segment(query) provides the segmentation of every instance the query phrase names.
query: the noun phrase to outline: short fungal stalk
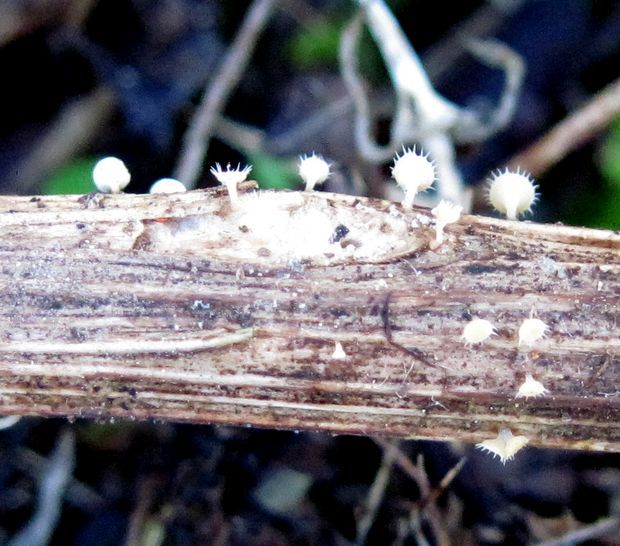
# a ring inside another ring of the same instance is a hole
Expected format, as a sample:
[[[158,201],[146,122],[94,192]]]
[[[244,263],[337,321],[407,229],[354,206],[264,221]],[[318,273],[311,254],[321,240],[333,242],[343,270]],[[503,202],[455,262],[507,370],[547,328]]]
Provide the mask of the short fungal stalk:
[[[425,191],[431,187],[434,181],[436,176],[434,163],[428,159],[428,156],[417,152],[415,146],[413,149],[403,147],[403,151],[400,156],[397,154],[394,160],[394,164],[391,169],[392,176],[404,192],[405,196],[402,203],[404,207],[411,208],[417,193]]]
[[[248,165],[242,169],[240,163],[236,168],[232,168],[230,164],[227,165],[226,170],[222,169],[219,163],[216,163],[214,167],[211,167],[210,171],[221,184],[225,185],[228,191],[231,204],[231,207],[236,207],[238,200],[237,184],[244,182],[252,169],[252,166]]]
[[[449,224],[457,222],[460,218],[463,208],[462,206],[453,204],[448,201],[443,200],[431,211],[435,218],[436,236],[435,240],[430,247],[436,248],[443,242],[444,236],[444,228]]]

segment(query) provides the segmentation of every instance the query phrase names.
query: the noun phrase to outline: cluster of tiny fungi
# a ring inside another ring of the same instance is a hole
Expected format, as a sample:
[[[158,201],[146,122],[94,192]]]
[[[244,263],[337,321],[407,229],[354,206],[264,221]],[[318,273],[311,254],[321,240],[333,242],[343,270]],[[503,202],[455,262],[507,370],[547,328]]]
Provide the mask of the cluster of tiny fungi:
[[[519,216],[529,212],[537,199],[536,186],[528,174],[519,170],[514,171],[506,170],[494,173],[489,180],[488,199],[493,208],[511,220],[517,220]],[[413,148],[403,148],[401,154],[396,154],[391,172],[393,178],[404,194],[403,207],[408,209],[412,207],[417,194],[431,188],[436,178],[435,164],[426,154]],[[100,160],[93,169],[92,177],[98,191],[106,193],[120,193],[130,183],[131,175],[123,161],[115,157],[107,157]],[[512,459],[517,452],[527,444],[528,440],[525,436],[514,436],[510,429],[502,428],[496,438],[477,443],[477,447],[499,457],[502,463]],[[320,155],[314,153],[300,157],[298,172],[305,185],[305,191],[311,191],[330,177],[330,164]],[[233,168],[229,163],[224,170],[217,162],[210,170],[218,182],[226,186],[232,207],[236,207],[238,200],[237,185],[246,180],[251,171],[251,166]],[[435,240],[431,242],[431,248],[436,248],[443,243],[445,226],[458,221],[462,212],[462,206],[443,200],[431,212],[435,219]],[[462,336],[466,345],[482,343],[497,331],[492,323],[484,319],[474,318],[464,328]],[[518,345],[532,345],[544,336],[548,327],[542,320],[531,317],[524,320],[518,331]],[[541,396],[549,391],[528,372],[515,398]],[[187,191],[182,182],[172,178],[162,178],[151,186],[150,193],[178,193]],[[331,358],[340,359],[347,358],[342,345],[338,343]]]
[[[500,213],[513,220],[530,211],[537,198],[535,183],[528,174],[519,170],[514,171],[507,169],[493,173],[489,181],[488,195],[489,203]],[[431,188],[436,178],[436,169],[433,161],[421,151],[403,147],[402,154],[396,154],[391,171],[392,177],[404,193],[403,206],[411,209],[417,194]],[[93,169],[93,180],[98,190],[105,193],[119,193],[129,184],[131,176],[123,161],[115,157],[107,157],[100,160]],[[325,182],[330,176],[330,164],[320,155],[314,153],[300,157],[298,172],[305,185],[305,191],[312,191],[316,186]],[[237,189],[238,184],[246,180],[253,167],[239,165],[235,168],[228,164],[225,169],[217,162],[210,170],[216,179],[227,188],[233,207],[238,200]],[[463,208],[443,200],[432,211],[437,223],[436,244],[443,242],[443,229],[446,225],[457,221]],[[177,193],[186,191],[185,186],[178,180],[171,178],[162,178],[151,186],[150,193]]]

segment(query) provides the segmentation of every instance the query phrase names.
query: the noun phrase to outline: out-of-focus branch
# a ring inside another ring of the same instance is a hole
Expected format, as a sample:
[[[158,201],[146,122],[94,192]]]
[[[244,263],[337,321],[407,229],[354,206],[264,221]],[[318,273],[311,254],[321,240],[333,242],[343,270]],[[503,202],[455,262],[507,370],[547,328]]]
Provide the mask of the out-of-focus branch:
[[[76,155],[85,150],[114,112],[115,100],[113,93],[107,88],[101,87],[87,95],[67,104],[46,132],[35,145],[32,151],[17,168],[15,174],[5,181],[6,192],[25,194],[31,193],[43,179]]]
[[[72,475],[74,464],[74,446],[75,442],[73,432],[66,429],[59,437],[57,444],[45,470],[40,479],[36,511],[31,521],[8,542],[8,546],[44,546],[48,544],[59,518],[62,505],[62,500]]]
[[[620,115],[620,79],[617,79],[591,98],[586,104],[569,115],[544,136],[510,159],[509,164],[514,167],[520,167],[528,171],[534,176],[540,176],[571,152],[590,140],[606,128],[616,116]]]
[[[207,88],[184,136],[181,154],[176,167],[174,176],[188,188],[194,188],[201,172],[214,126],[223,110],[227,101],[247,67],[257,41],[265,26],[278,0],[254,0],[247,13],[234,40],[222,61],[219,68],[214,74]]]
[[[370,488],[365,502],[362,508],[362,514],[357,523],[357,536],[356,545],[363,546],[366,542],[367,536],[375,520],[387,487],[396,455],[396,450],[384,448],[381,463]]]
[[[358,13],[344,33],[341,46],[341,69],[345,83],[353,97],[356,108],[356,143],[361,156],[370,161],[384,161],[394,152],[396,146],[417,141],[436,163],[439,196],[461,204],[467,209],[470,205],[460,174],[456,165],[454,142],[472,142],[487,138],[505,126],[513,113],[523,76],[523,65],[518,55],[506,47],[495,42],[473,42],[470,47],[477,57],[489,64],[503,69],[506,74],[506,87],[504,95],[491,120],[483,123],[476,113],[459,107],[446,99],[435,91],[417,54],[407,39],[384,0],[358,0],[366,22],[382,54],[396,94],[397,104],[393,118],[389,145],[381,147],[376,144],[371,134],[372,120],[361,80],[356,70],[357,56],[357,46],[361,25]]]
[[[537,543],[536,546],[573,546],[587,541],[605,537],[610,537],[616,544],[620,537],[620,518],[616,517],[608,517],[594,523],[569,532],[561,537]]]

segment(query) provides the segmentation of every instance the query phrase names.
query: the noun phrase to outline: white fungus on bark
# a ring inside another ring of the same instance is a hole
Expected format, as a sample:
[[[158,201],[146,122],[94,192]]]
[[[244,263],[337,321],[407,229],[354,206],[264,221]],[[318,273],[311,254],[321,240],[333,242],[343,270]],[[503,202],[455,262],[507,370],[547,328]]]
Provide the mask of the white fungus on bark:
[[[131,179],[131,175],[124,162],[116,157],[110,156],[98,161],[93,169],[92,175],[93,181],[98,191],[104,193],[120,193],[129,183]]]
[[[466,345],[470,345],[477,344],[482,342],[495,333],[495,329],[493,325],[490,321],[484,319],[474,318],[464,328],[461,338],[464,339]]]
[[[537,197],[536,192],[537,187],[528,174],[519,170],[513,172],[507,169],[493,174],[489,183],[488,198],[491,205],[499,212],[505,215],[509,220],[517,220],[518,216],[527,212],[531,212],[531,208],[535,202]]]
[[[337,341],[335,344],[334,350],[332,354],[331,358],[337,360],[344,360],[347,356],[345,352],[341,343]]]
[[[417,152],[415,146],[413,149],[404,147],[401,155],[396,154],[391,170],[393,178],[404,192],[405,196],[402,205],[408,208],[411,208],[417,193],[425,191],[431,187],[436,177],[435,168],[433,162],[429,160],[427,155]]]
[[[171,178],[162,178],[153,183],[150,188],[149,193],[153,194],[160,193],[181,193],[187,191],[186,187],[179,181],[175,179]]]
[[[330,174],[330,166],[321,155],[318,155],[313,152],[310,156],[304,156],[300,157],[300,162],[298,168],[298,172],[305,184],[305,191],[312,191],[316,185],[321,184],[326,181]]]
[[[542,383],[538,381],[529,373],[527,373],[524,382],[520,386],[514,398],[523,398],[536,397],[544,395],[549,392],[543,385]]]
[[[214,167],[211,167],[210,171],[221,184],[225,185],[228,191],[231,207],[236,207],[238,200],[238,196],[237,185],[245,181],[252,169],[252,166],[248,165],[242,169],[240,163],[236,168],[232,168],[229,163],[224,171],[218,162]]]
[[[449,224],[457,222],[460,218],[463,208],[462,206],[453,204],[443,199],[431,212],[435,218],[435,222],[436,236],[435,240],[431,245],[432,248],[436,248],[443,242],[444,234],[444,228]]]
[[[513,459],[516,453],[524,447],[530,441],[524,436],[514,436],[511,430],[507,428],[503,428],[499,432],[497,437],[476,444],[476,447],[490,453],[494,456],[498,456],[502,465],[508,461]]]
[[[518,344],[519,346],[524,345],[531,346],[545,336],[548,327],[542,320],[535,318],[529,318],[524,320],[519,329],[518,334],[519,339]]]

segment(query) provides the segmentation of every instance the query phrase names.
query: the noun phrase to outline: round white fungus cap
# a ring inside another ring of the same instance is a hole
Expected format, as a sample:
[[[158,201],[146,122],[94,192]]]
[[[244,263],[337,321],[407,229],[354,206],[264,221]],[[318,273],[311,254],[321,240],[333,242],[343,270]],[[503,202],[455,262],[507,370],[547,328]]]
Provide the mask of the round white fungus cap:
[[[412,206],[415,195],[430,188],[435,180],[435,165],[422,152],[418,153],[415,148],[411,149],[403,148],[403,152],[401,156],[396,155],[392,169],[391,167],[392,176],[404,192],[405,196],[403,203],[406,206]]]
[[[186,192],[186,187],[179,181],[175,179],[171,178],[163,178],[156,181],[150,188],[149,193],[153,194],[158,193],[179,193]]]
[[[481,343],[489,337],[495,332],[495,328],[490,321],[476,318],[472,320],[465,326],[461,337],[464,339],[466,345]]]
[[[330,168],[328,163],[324,160],[322,156],[312,153],[312,156],[304,156],[300,158],[298,173],[304,182],[306,191],[312,191],[317,184],[320,184],[326,181],[330,174]]]
[[[530,346],[545,336],[548,327],[542,320],[535,318],[529,318],[524,320],[519,329],[518,335],[519,339],[518,345],[528,345]]]
[[[529,211],[536,200],[536,186],[527,173],[516,172],[512,172],[507,169],[503,172],[494,174],[490,181],[489,192],[488,196],[490,204],[499,212],[506,215],[508,219],[516,220],[519,215]]]
[[[249,165],[241,169],[240,163],[235,169],[229,163],[224,170],[219,163],[216,163],[214,167],[211,167],[210,171],[221,184],[228,186],[234,186],[245,181],[253,167]]]
[[[119,193],[128,185],[131,179],[130,173],[123,161],[115,157],[109,156],[98,161],[93,169],[92,175],[93,181],[99,192],[106,193]]]

